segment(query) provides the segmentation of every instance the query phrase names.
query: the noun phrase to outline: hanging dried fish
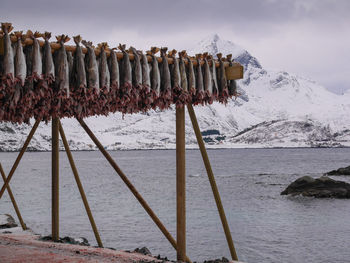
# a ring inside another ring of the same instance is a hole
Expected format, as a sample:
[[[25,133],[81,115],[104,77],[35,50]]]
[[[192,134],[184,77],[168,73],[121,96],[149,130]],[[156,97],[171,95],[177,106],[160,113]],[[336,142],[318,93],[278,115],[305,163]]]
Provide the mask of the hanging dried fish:
[[[82,44],[87,48],[87,53],[85,56],[85,65],[87,76],[87,82],[88,92],[91,94],[96,94],[98,95],[100,91],[99,80],[99,76],[98,67],[95,54],[94,48],[92,44],[92,42],[88,41],[82,40]]]
[[[146,54],[143,54],[141,51],[142,63],[142,85],[145,87],[151,87],[150,76],[150,69],[148,61]]]
[[[23,42],[25,38],[22,34],[22,31],[18,31],[14,33],[17,39],[16,46],[15,65],[15,76],[17,80],[20,84],[22,86],[24,86],[25,82],[27,69],[26,70],[26,65],[25,56],[23,50],[22,42]]]
[[[183,89],[181,85],[182,81],[180,71],[179,59],[175,56],[177,52],[175,49],[170,52],[169,51],[169,56],[173,59],[173,63],[171,69],[172,92],[173,96],[173,103],[175,103],[177,108],[182,107],[187,104],[187,92],[183,90]],[[184,62],[182,59],[183,64],[184,66]],[[186,84],[186,90],[187,88],[187,83]],[[187,78],[186,81],[187,82]]]
[[[188,58],[188,73],[187,71],[188,79],[188,88],[190,95],[192,98],[192,102],[196,101],[195,100],[196,92],[196,79],[194,70],[193,65],[191,58]]]
[[[71,78],[73,70],[74,59],[71,51],[66,51],[67,55],[68,66],[69,70],[69,74],[70,78]]]
[[[129,53],[131,51],[134,56],[132,72],[132,82],[135,87],[141,87],[142,83],[142,70],[140,57],[138,52],[134,47],[130,47],[129,49]]]
[[[42,70],[35,69],[36,74],[32,74],[32,70],[35,68],[40,67],[40,63],[34,62],[34,45],[31,54],[32,59],[33,57],[33,62],[31,65],[31,69],[29,76],[32,76],[30,83],[33,84],[35,101],[33,100],[34,105],[33,107],[34,119],[41,119],[47,122],[52,117],[50,116],[51,112],[50,112],[53,94],[53,90],[51,86],[55,79],[54,64],[50,45],[49,40],[51,37],[51,33],[47,32],[43,34],[36,32],[34,35],[37,37],[43,37],[45,41],[43,49],[43,53],[41,65],[42,66]],[[34,36],[30,30],[26,35]],[[32,83],[34,79],[39,83]],[[37,52],[38,53],[41,57],[41,52]],[[40,79],[38,74],[38,73],[40,74]]]
[[[16,112],[22,112],[22,119],[21,121],[25,122],[29,122],[30,117],[32,117],[34,110],[36,104],[37,104],[40,95],[36,92],[34,84],[34,78],[32,72],[33,67],[33,63],[34,45],[27,45],[22,49],[25,55],[26,67],[27,68],[25,85],[22,90],[22,95],[17,107]],[[33,34],[29,29],[26,34],[26,37],[32,36]]]
[[[210,59],[212,64],[211,66],[211,70],[212,82],[213,83],[212,87],[213,89],[212,94],[214,101],[217,97],[219,92],[218,89],[217,75],[215,61],[213,57],[212,56],[208,56],[208,59]]]
[[[217,56],[220,64],[219,66],[218,79],[219,91],[218,96],[219,102],[226,104],[227,102],[228,94],[229,96],[228,91],[227,82],[225,72],[224,59],[223,61],[222,55],[220,52]]]
[[[188,103],[191,101],[189,97],[188,88],[188,82],[187,78],[186,69],[185,60],[187,56],[186,51],[183,51],[179,53],[179,67],[180,71],[181,85],[183,92],[184,93],[186,93],[186,103]]]
[[[121,103],[123,107],[122,113],[131,113],[133,112],[135,103],[132,92],[133,92],[132,83],[132,71],[129,54],[126,51],[126,45],[119,44],[118,48],[122,51],[123,55],[121,73],[121,78],[120,97]]]
[[[44,47],[43,69],[45,79],[47,80],[48,84],[51,84],[55,79],[55,72],[54,65],[51,48],[49,40],[51,37],[51,33],[49,32],[45,32],[43,37],[44,37],[45,42]]]
[[[195,105],[200,103],[201,104],[205,103],[204,102],[205,93],[204,92],[203,76],[201,62],[202,54],[197,54],[196,57],[197,62],[196,73],[196,98]]]
[[[227,80],[228,91],[231,98],[233,96],[237,97],[238,96],[237,89],[237,85],[235,80]],[[232,54],[228,54],[230,55],[227,55],[227,59],[229,63],[229,66],[233,66],[233,63]]]
[[[108,68],[106,51],[104,51],[108,49],[108,44],[105,42],[102,43],[98,45],[98,46],[101,52],[100,51],[99,61],[100,85],[101,89],[104,88],[105,88],[107,93],[106,94],[109,92],[110,86],[110,73]]]
[[[14,80],[15,73],[14,62],[14,52],[12,46],[11,40],[9,34],[12,30],[13,28],[11,23],[2,23],[1,26],[3,32],[4,52],[4,60],[3,67],[4,73],[3,71],[3,76],[9,80],[8,85],[10,85]]]
[[[153,47],[152,46],[151,51],[149,51],[146,53],[152,57],[151,82],[151,88],[152,92],[154,95],[154,104],[153,102],[152,107],[154,110],[157,106],[157,102],[160,95],[160,91],[161,79],[160,74],[157,57],[155,55],[159,50],[159,48]]]
[[[161,48],[161,52],[162,62],[160,66],[161,85],[160,86],[160,95],[157,101],[157,106],[162,110],[168,108],[172,102],[171,81],[171,79],[169,67],[166,53],[167,51],[167,47],[163,47],[165,48]]]
[[[141,97],[142,103],[142,107],[141,107],[143,111],[147,111],[151,106],[155,98],[155,93],[151,91],[150,71],[150,69],[148,61],[146,54],[143,54],[140,50],[139,55],[141,56],[142,76],[142,85],[143,87]]]
[[[2,55],[0,51],[0,74],[3,74],[3,53]],[[3,36],[4,34],[0,26],[0,38],[3,39]],[[1,43],[3,43],[2,41]],[[1,96],[0,98],[1,100]],[[3,48],[3,45],[2,46]]]
[[[203,64],[204,70],[204,85],[205,97],[205,101],[210,104],[212,104],[214,99],[212,95],[213,93],[213,83],[212,76],[210,70],[210,68],[207,57],[208,57],[208,53],[204,53],[204,66]]]
[[[71,75],[71,81],[73,88],[72,93],[74,104],[76,117],[85,117],[87,114],[86,108],[89,99],[87,95],[86,86],[87,88],[86,73],[84,60],[84,56],[80,44],[82,40],[81,36],[78,35],[73,37],[76,47]]]
[[[18,107],[22,109],[24,105],[17,105],[20,101],[23,91],[23,87],[25,83],[26,77],[26,65],[25,56],[23,50],[22,41],[26,38],[22,34],[22,30],[14,33],[17,39],[16,43],[15,62],[15,71],[16,83],[14,92],[10,95],[12,95],[9,100],[10,105],[8,109],[8,113],[12,121],[16,121],[21,122],[24,118],[23,114],[23,110],[18,111]]]
[[[135,101],[136,110],[138,111],[142,109],[143,108],[142,97],[143,92],[142,79],[142,68],[139,54],[137,50],[133,47],[130,47],[129,50],[134,55],[134,59],[132,69],[132,80],[133,86],[134,96],[136,96]]]
[[[109,111],[108,96],[110,89],[110,75],[107,62],[107,58],[105,50],[108,49],[108,44],[105,42],[102,43],[97,45],[100,51],[98,62],[99,60],[99,69],[100,91],[99,104],[100,110],[100,114],[108,115]]]
[[[110,50],[110,56],[108,60],[109,69],[110,73],[110,78],[111,86],[116,86],[118,89],[119,87],[120,82],[119,77],[119,66],[116,53],[114,50],[116,49],[114,48]]]
[[[41,35],[39,32],[35,32],[33,35],[32,31],[28,30],[27,35],[27,37],[31,38],[33,41],[32,68],[31,73],[33,74],[29,77],[31,77],[35,80],[43,79],[42,78],[42,58],[41,54],[40,45],[37,39],[37,38],[42,36]]]
[[[79,35],[78,35],[73,37],[74,41],[76,45],[76,49],[74,55],[74,61],[73,66],[72,77],[73,85],[78,88],[79,88],[79,92],[83,92],[83,96],[84,94],[84,90],[87,86],[86,75],[84,59],[84,56],[80,44],[82,40],[81,36]]]
[[[82,40],[82,44],[87,48],[87,53],[85,56],[85,66],[87,77],[87,90],[86,90],[89,103],[88,108],[87,106],[88,114],[89,115],[93,115],[99,113],[99,106],[97,101],[100,93],[99,78],[98,66],[95,54],[94,45],[93,47],[92,42],[88,41]]]
[[[60,49],[56,50],[54,58],[55,66],[56,73],[55,71],[56,78],[55,83],[55,101],[53,105],[53,114],[55,117],[60,114],[72,116],[70,111],[69,90],[69,67],[66,50],[63,44],[71,39],[65,35],[60,36],[56,36],[57,41],[60,45]]]
[[[118,95],[120,83],[119,76],[119,64],[117,58],[116,52],[114,51],[115,49],[114,48],[110,50],[110,55],[108,59],[109,70],[110,74],[110,80],[111,84],[109,98],[110,108],[112,112],[118,111],[119,101]]]

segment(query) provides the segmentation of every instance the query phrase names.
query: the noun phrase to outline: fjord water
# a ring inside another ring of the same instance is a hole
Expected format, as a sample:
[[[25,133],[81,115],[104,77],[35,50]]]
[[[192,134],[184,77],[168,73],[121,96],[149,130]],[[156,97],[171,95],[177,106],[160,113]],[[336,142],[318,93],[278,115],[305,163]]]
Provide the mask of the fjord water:
[[[280,196],[280,192],[291,182],[303,175],[318,177],[325,171],[350,165],[350,148],[316,149],[300,149],[233,149],[208,151],[239,258],[246,262],[330,262],[337,263],[350,262],[349,240],[350,236],[350,200],[322,199]],[[176,259],[174,250],[118,176],[99,152],[74,152],[73,154],[95,219],[105,246],[119,249],[132,250],[137,247],[147,246],[154,255],[160,254],[171,259]],[[187,249],[189,257],[195,262],[224,256],[229,258],[229,252],[206,173],[198,150],[190,150],[186,152],[187,170]],[[170,150],[116,151],[110,153],[175,238],[176,232],[175,151]],[[25,154],[21,163],[13,178],[11,186],[25,221],[35,232],[44,235],[50,234],[51,206],[51,152],[30,152]],[[65,154],[60,152],[60,236],[86,237],[95,246],[94,237]],[[7,174],[18,153],[0,153],[0,160]],[[0,203],[0,214],[9,213],[15,215],[6,192]],[[350,182],[350,177],[336,177],[336,179]]]

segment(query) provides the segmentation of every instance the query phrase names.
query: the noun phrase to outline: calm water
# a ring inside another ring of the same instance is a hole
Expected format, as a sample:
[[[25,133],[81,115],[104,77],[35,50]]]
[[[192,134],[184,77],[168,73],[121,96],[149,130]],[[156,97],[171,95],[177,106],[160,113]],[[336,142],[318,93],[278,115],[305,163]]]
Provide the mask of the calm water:
[[[237,251],[239,259],[248,262],[350,262],[350,200],[338,200],[280,196],[280,192],[292,181],[303,175],[319,176],[323,172],[350,164],[350,149],[232,149],[230,150],[210,150],[209,154]],[[98,227],[105,246],[129,250],[143,246],[148,246],[153,254],[176,258],[174,250],[107,162],[99,152],[74,152],[73,154]],[[187,151],[187,248],[189,257],[195,261],[224,256],[229,257],[229,253],[215,204],[199,151]],[[129,151],[111,152],[113,157],[147,201],[171,233],[176,237],[175,168],[175,151]],[[11,185],[25,221],[35,232],[45,235],[51,232],[50,153],[26,153],[12,181]],[[66,157],[62,151],[61,157],[60,191],[60,235],[81,236],[87,237],[92,244],[96,244]],[[0,153],[0,159],[7,174],[17,153]],[[0,203],[0,213],[8,213],[15,215],[6,193]],[[350,182],[350,177],[339,177],[339,179]]]

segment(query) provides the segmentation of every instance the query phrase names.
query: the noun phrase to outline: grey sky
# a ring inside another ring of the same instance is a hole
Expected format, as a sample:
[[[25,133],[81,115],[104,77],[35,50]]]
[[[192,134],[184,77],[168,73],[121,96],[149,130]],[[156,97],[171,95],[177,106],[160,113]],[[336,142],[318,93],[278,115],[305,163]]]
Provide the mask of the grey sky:
[[[176,1],[162,0],[86,1],[60,0],[52,1],[36,0],[26,1],[2,0],[0,12],[1,21],[13,22],[15,30],[25,30],[29,29],[41,31],[47,30],[57,34],[64,33],[71,35],[81,34],[85,38],[96,43],[106,41],[112,46],[116,46],[120,42],[145,50],[154,45],[180,49],[189,49],[198,41],[210,34],[217,33],[224,39],[230,40],[245,48],[260,61],[265,68],[279,69],[305,76],[318,82],[330,89],[338,93],[350,88],[350,51],[350,0],[244,0],[240,1],[228,0],[182,0]]]

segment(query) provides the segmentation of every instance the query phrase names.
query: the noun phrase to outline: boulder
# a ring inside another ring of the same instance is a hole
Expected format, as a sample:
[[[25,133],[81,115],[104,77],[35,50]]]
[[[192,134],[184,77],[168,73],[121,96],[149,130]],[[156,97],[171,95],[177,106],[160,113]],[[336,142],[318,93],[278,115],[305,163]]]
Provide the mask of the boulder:
[[[90,246],[90,245],[87,239],[83,237],[77,238],[73,238],[68,236],[64,236],[66,237],[61,238],[56,242],[61,243],[62,243],[78,245],[86,246]],[[38,239],[42,241],[47,241],[52,242],[52,236],[50,235],[46,236],[43,236]]]
[[[350,184],[346,183],[346,182],[334,180],[326,176],[323,176],[319,178],[315,179],[309,176],[306,176],[299,178],[290,184],[280,195],[299,195],[320,198],[350,198]]]
[[[342,168],[340,168],[336,170],[332,170],[332,171],[326,173],[325,175],[330,175],[334,176],[343,175],[350,175],[350,166]]]
[[[16,227],[18,226],[15,222],[14,218],[11,215],[7,214],[0,214],[0,229],[2,229]]]
[[[147,247],[143,247],[141,248],[136,248],[134,251],[134,252],[139,253],[145,255],[152,255],[150,251]]]

